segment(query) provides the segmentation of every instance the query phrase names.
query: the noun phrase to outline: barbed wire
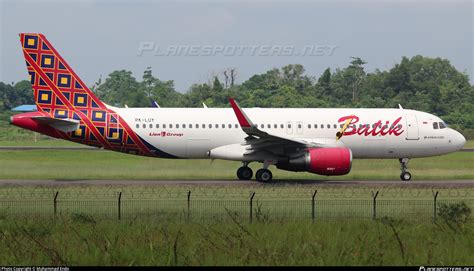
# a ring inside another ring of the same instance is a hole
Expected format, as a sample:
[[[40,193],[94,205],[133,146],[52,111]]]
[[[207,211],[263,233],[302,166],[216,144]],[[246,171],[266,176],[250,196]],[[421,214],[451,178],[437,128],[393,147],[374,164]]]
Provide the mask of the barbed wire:
[[[313,193],[317,190],[317,198],[335,198],[339,199],[350,198],[357,198],[364,199],[372,197],[372,192],[379,191],[378,198],[409,198],[413,199],[422,198],[432,198],[437,190],[439,198],[459,198],[474,199],[474,188],[417,188],[413,189],[409,188],[391,187],[386,188],[366,187],[351,187],[341,188],[337,187],[303,186],[264,186],[260,187],[196,186],[195,185],[185,186],[164,185],[159,187],[141,186],[102,186],[68,187],[49,187],[39,186],[35,187],[13,186],[8,186],[0,187],[0,200],[17,199],[23,199],[27,200],[38,199],[52,199],[57,192],[59,200],[74,199],[97,199],[112,200],[117,198],[120,191],[123,199],[186,199],[190,191],[192,199],[245,199],[250,197],[251,193],[255,192],[255,197],[261,199],[282,199],[311,198]]]

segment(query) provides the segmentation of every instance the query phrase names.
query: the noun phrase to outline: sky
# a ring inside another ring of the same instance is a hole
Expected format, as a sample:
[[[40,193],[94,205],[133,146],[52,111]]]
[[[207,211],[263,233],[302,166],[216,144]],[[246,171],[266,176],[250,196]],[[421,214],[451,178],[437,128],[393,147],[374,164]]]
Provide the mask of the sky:
[[[289,64],[303,64],[308,75],[318,78],[326,68],[336,69],[346,67],[353,57],[359,57],[366,61],[366,70],[372,73],[375,69],[389,70],[405,56],[410,57],[418,55],[448,59],[459,70],[468,74],[472,84],[474,80],[473,17],[474,9],[472,0],[400,0],[352,0],[294,1],[150,1],[99,1],[95,0],[67,1],[0,0],[0,81],[9,83],[26,79],[27,75],[19,41],[18,32],[42,32],[79,76],[90,86],[100,78],[105,79],[110,72],[121,69],[130,70],[139,81],[145,69],[151,67],[154,75],[162,80],[173,80],[177,91],[186,92],[192,84],[209,82],[214,75],[221,75],[226,68],[237,68],[237,82],[243,82],[253,75]]]

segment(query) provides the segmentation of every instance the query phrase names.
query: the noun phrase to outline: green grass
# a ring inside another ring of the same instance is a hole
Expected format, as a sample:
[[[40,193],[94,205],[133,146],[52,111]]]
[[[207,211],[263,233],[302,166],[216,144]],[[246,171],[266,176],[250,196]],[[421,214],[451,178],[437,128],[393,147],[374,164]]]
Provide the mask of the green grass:
[[[474,140],[467,140],[465,145],[464,148],[474,148]]]
[[[202,224],[169,222],[150,220],[137,220],[118,223],[114,221],[102,221],[89,216],[76,215],[50,220],[42,220],[28,221],[4,218],[0,220],[0,263],[7,265],[195,265],[424,265],[473,265],[474,237],[474,225],[468,224],[463,228],[453,229],[443,224],[417,223],[398,221],[334,221],[311,223],[304,222],[276,223],[206,223]]]
[[[97,151],[34,150],[30,151],[0,151],[0,178],[9,179],[118,179],[141,180],[172,179],[235,179],[235,171],[240,166],[239,162],[200,160],[170,160],[136,156],[107,151]],[[466,152],[457,152],[451,154],[437,157],[413,159],[409,165],[414,180],[426,179],[435,180],[466,179],[474,179],[474,153]],[[309,179],[314,180],[346,180],[363,179],[386,180],[399,180],[399,162],[395,160],[355,160],[350,174],[345,176],[329,177],[306,173],[298,173],[282,171],[272,167],[274,179],[279,180]],[[251,166],[255,171],[262,165],[252,162]]]

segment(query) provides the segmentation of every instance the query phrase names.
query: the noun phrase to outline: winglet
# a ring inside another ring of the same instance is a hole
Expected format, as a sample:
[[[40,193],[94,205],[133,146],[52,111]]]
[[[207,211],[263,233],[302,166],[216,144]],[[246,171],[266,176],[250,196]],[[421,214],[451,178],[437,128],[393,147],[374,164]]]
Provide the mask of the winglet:
[[[238,104],[233,98],[229,98],[229,101],[235,113],[241,127],[244,128],[249,128],[255,125],[253,125],[253,124],[242,109],[240,108]]]

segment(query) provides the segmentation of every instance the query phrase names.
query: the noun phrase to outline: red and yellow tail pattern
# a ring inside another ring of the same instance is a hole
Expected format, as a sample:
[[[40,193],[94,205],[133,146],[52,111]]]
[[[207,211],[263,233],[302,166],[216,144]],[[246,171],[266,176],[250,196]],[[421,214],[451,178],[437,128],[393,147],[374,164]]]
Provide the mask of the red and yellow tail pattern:
[[[22,33],[20,37],[24,55],[26,61],[27,67],[34,93],[35,100],[39,111],[49,112],[53,115],[62,115],[67,114],[69,118],[73,118],[72,113],[63,110],[75,108],[93,108],[102,109],[106,108],[105,106],[81,80],[42,34]]]
[[[165,154],[155,149],[136,134],[119,115],[105,105],[84,83],[54,48],[44,35],[37,33],[20,33],[20,39],[38,111],[38,114],[56,119],[63,119],[80,121],[80,127],[75,132],[67,132],[55,131],[57,137],[93,146],[100,146],[107,149],[136,154],[154,156]]]

